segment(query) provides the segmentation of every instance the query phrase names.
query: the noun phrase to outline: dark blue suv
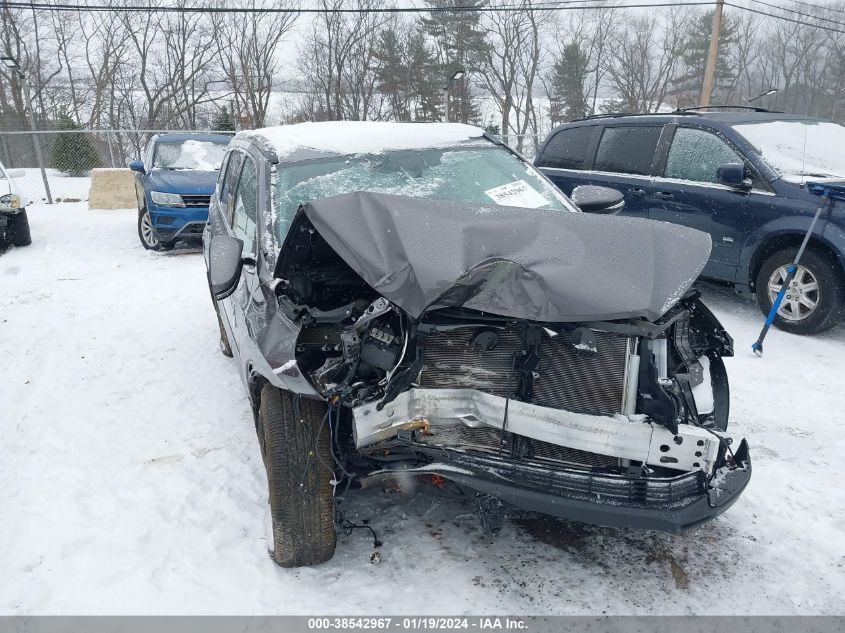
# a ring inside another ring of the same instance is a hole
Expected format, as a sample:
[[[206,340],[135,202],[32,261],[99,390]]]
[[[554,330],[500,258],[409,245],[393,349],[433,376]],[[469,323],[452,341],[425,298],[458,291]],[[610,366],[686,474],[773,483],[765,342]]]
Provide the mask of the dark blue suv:
[[[754,110],[712,112],[701,109],[654,115],[603,115],[567,123],[553,129],[541,147],[534,164],[568,196],[576,186],[588,184],[612,187],[623,193],[626,202],[623,214],[671,222],[706,231],[712,236],[713,250],[702,276],[732,283],[739,291],[755,291],[760,309],[767,314],[786,276],[786,264],[792,260],[821,200],[807,191],[806,182],[845,179],[845,127],[830,122],[798,116]],[[798,334],[812,334],[837,325],[845,311],[845,204],[838,202],[823,213],[775,321],[777,327]]]
[[[129,168],[136,172],[136,195],[138,203],[138,236],[145,249],[158,251],[172,249],[178,239],[201,239],[208,216],[209,201],[214,190],[222,159],[231,136],[222,134],[165,133],[153,136],[148,143],[143,160],[129,163]]]

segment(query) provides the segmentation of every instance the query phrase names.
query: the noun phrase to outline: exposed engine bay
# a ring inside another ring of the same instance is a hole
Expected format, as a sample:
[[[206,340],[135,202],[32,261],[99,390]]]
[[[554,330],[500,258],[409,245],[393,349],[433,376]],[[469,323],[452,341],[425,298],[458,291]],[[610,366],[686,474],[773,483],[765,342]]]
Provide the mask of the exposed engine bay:
[[[444,287],[442,297],[415,315],[381,294],[335,250],[306,214],[301,211],[277,265],[275,291],[280,312],[301,327],[296,343],[296,366],[331,408],[333,443],[344,472],[365,476],[402,468],[441,473],[447,470],[453,479],[466,483],[483,469],[512,484],[538,479],[545,486],[561,486],[559,494],[652,500],[678,505],[702,491],[724,471],[742,467],[748,451],[744,441],[737,448],[726,434],[729,414],[729,386],[723,358],[733,356],[733,341],[700,299],[698,291],[688,289],[657,319],[632,318],[553,322],[526,319],[469,308],[463,299],[500,277],[510,277],[513,260],[501,276],[496,265],[487,266],[484,281],[455,301],[454,286]],[[631,481],[669,482],[666,490],[639,492]],[[612,487],[602,492],[599,480],[582,478],[593,473],[611,476]],[[550,484],[548,468],[556,469]]]

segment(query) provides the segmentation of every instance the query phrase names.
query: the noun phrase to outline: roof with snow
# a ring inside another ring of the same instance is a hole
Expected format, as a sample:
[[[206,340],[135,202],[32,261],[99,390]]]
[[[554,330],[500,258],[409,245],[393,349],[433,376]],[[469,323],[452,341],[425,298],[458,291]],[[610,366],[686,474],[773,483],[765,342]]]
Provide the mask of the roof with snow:
[[[162,132],[155,135],[157,141],[186,141],[190,140],[211,142],[218,143],[227,144],[234,134],[225,132],[215,133],[195,133],[173,132]]]
[[[266,150],[272,151],[280,161],[293,162],[330,155],[375,154],[390,151],[444,147],[483,137],[484,132],[481,128],[457,123],[420,123],[353,121],[309,122],[241,132],[236,138],[257,142]]]

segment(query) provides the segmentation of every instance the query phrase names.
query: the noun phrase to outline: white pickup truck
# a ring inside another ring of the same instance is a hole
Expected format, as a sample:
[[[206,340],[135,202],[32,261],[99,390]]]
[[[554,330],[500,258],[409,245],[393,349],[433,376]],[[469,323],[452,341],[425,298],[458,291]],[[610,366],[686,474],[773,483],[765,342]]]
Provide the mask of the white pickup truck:
[[[25,173],[23,169],[7,169],[0,163],[0,246],[4,246],[9,243],[15,246],[26,246],[31,244],[31,236],[25,207],[26,202],[15,183],[14,178],[24,177]]]

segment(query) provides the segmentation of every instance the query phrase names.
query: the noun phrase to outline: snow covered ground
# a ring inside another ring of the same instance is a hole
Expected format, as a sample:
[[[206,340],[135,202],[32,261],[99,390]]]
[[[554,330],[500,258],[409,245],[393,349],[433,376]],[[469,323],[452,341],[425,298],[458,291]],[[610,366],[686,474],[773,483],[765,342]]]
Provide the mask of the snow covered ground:
[[[234,613],[239,614],[302,613],[784,614],[843,613],[845,578],[845,326],[811,339],[771,331],[763,360],[749,352],[762,320],[754,304],[721,287],[707,286],[707,300],[736,339],[737,357],[728,361],[732,384],[732,430],[750,439],[755,474],[745,494],[727,514],[693,532],[678,536],[598,528],[527,516],[510,519],[498,539],[481,537],[472,507],[428,489],[403,494],[377,489],[353,495],[348,509],[353,518],[370,520],[384,542],[381,565],[371,565],[372,541],[364,530],[339,538],[335,559],[314,569],[283,570],[267,557],[265,481],[249,409],[233,363],[217,351],[217,328],[208,297],[201,254],[195,248],[157,255],[143,250],[138,242],[133,211],[88,211],[85,202],[30,209],[34,245],[0,254],[0,614]]]
[[[57,202],[74,202],[88,200],[91,180],[90,176],[70,176],[51,168],[45,169],[45,171],[53,200]],[[46,190],[44,186],[42,175],[38,168],[24,168],[25,175],[14,179],[23,197],[30,203],[42,203],[47,201]]]

